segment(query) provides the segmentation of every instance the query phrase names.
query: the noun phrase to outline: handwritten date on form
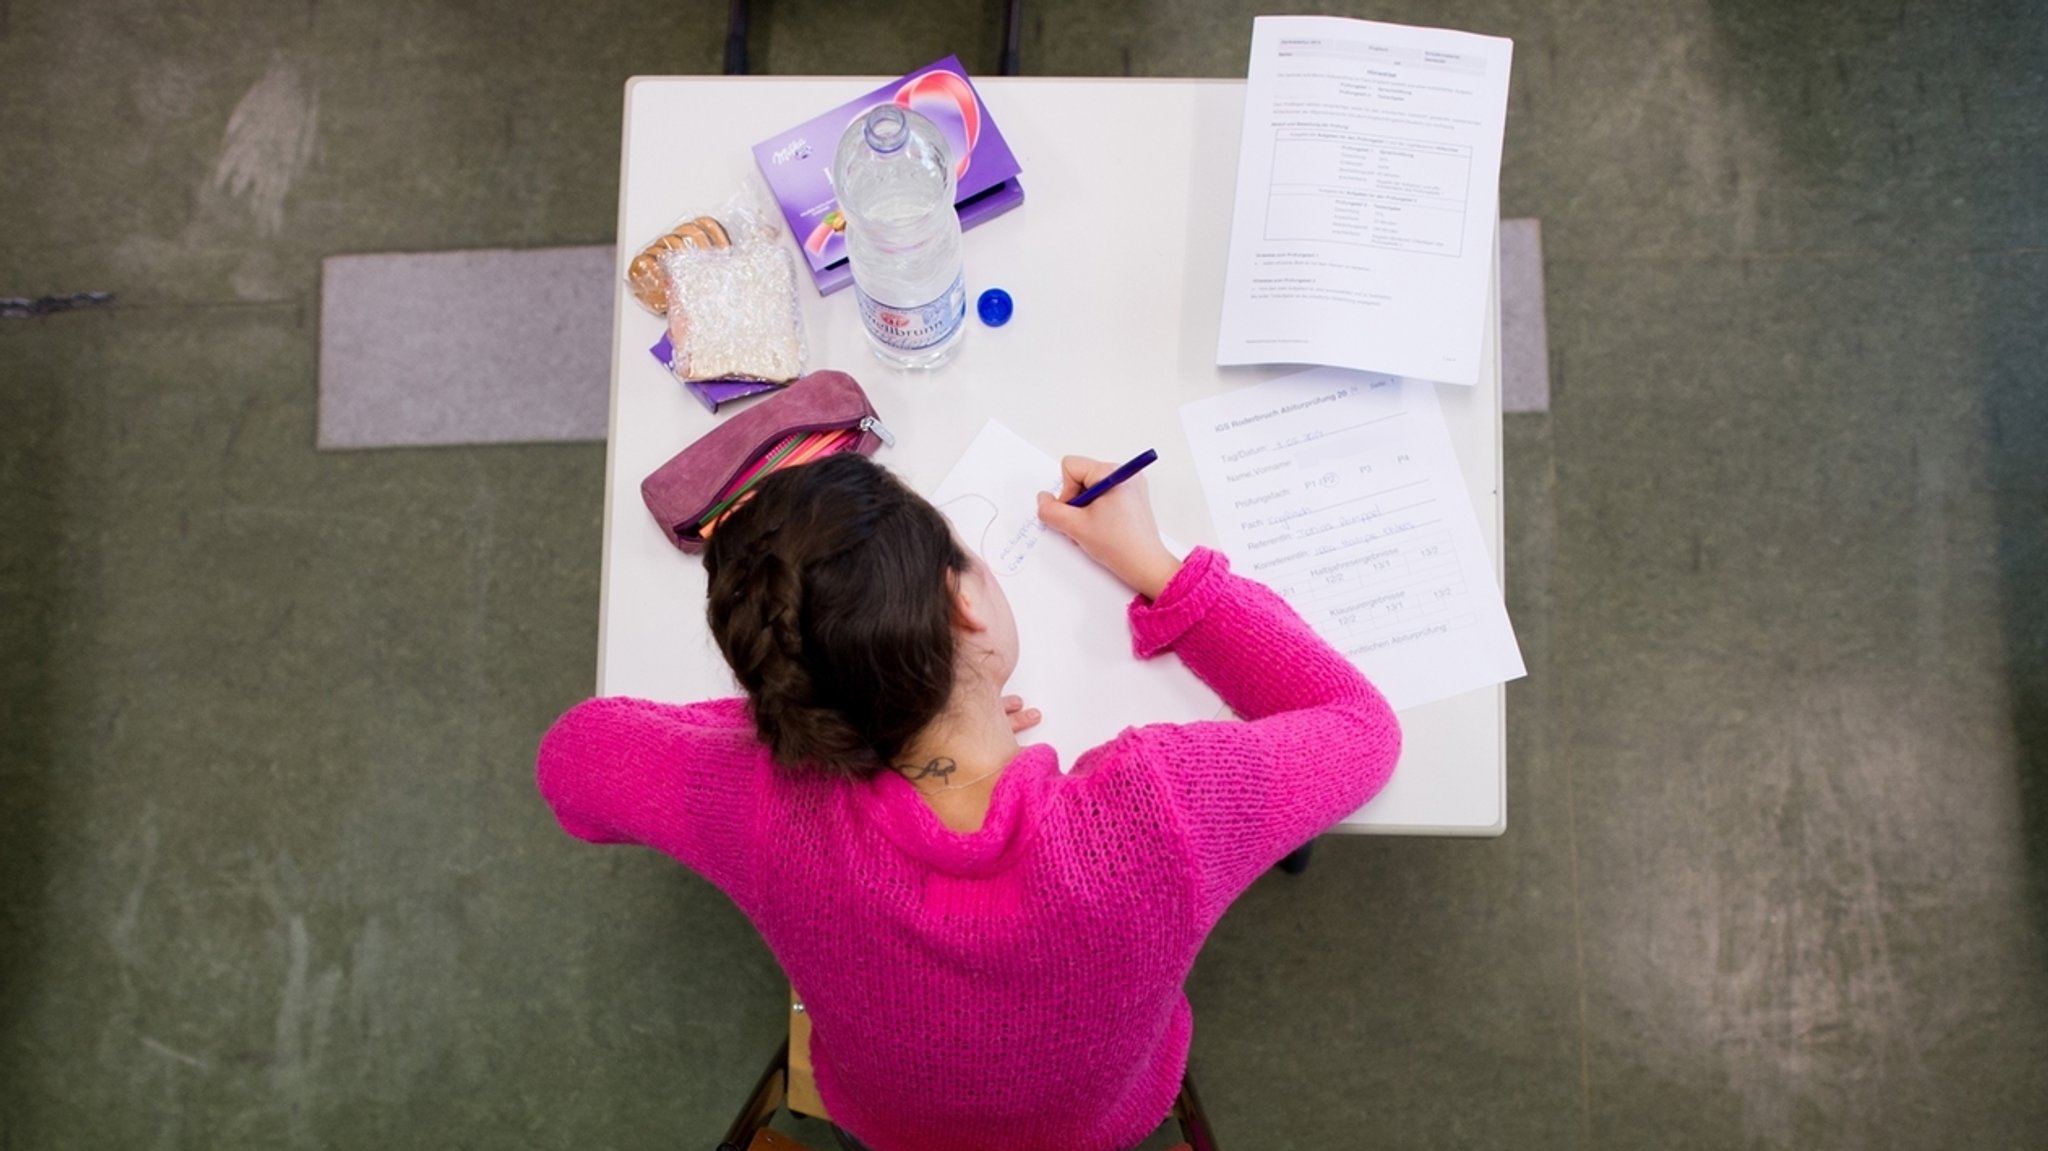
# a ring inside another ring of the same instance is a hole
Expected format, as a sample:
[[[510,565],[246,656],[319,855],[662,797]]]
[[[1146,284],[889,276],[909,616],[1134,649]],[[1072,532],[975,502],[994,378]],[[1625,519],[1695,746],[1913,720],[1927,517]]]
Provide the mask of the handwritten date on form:
[[[1524,667],[1432,385],[1383,376],[1319,369],[1183,406],[1183,420],[1220,540],[1235,569],[1268,584],[1374,682],[1396,708],[1412,707],[1521,676]]]

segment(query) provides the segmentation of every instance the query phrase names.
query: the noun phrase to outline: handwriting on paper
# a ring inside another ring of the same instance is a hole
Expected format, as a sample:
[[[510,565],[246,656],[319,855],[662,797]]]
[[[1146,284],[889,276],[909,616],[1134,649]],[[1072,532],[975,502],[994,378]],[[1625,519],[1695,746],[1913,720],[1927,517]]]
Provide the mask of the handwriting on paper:
[[[1171,655],[1140,661],[1132,655],[1126,615],[1131,592],[1070,541],[1047,528],[1037,517],[1037,495],[1058,483],[1059,462],[997,421],[989,421],[963,452],[959,462],[930,496],[964,543],[978,551],[1010,603],[1020,639],[1018,662],[1004,690],[1023,696],[1044,718],[1028,737],[1060,749],[1064,765],[1134,723],[1183,722],[1215,718],[1221,709],[1215,695]]]
[[[1035,515],[1035,509],[1025,518],[1005,517],[992,497],[981,493],[962,493],[937,506],[956,525],[956,530],[991,569],[1004,576],[1014,575],[1021,571],[1048,529]]]

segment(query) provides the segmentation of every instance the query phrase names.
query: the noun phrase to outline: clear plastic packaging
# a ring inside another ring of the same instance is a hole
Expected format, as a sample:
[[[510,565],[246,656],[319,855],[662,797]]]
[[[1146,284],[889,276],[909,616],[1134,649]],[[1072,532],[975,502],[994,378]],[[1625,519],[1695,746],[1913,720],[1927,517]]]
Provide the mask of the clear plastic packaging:
[[[719,220],[711,216],[700,216],[680,222],[646,245],[630,264],[626,278],[636,300],[645,309],[658,316],[666,316],[668,309],[668,286],[659,258],[671,251],[702,249],[721,249],[731,246],[730,234]]]
[[[806,355],[793,258],[779,244],[737,244],[721,249],[678,249],[659,257],[668,285],[668,316],[672,374],[685,381],[744,379],[786,382],[802,375]]]
[[[778,243],[779,225],[737,197],[714,214],[686,218],[648,244],[630,263],[625,278],[637,302],[668,321],[668,365],[677,379],[693,383],[718,380],[790,381],[803,374],[806,353],[793,257]]]

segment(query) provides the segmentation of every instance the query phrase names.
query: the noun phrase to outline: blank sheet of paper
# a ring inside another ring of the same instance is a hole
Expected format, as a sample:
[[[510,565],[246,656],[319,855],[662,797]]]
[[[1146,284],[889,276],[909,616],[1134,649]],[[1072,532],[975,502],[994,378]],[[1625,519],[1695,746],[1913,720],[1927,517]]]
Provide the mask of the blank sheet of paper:
[[[1220,700],[1169,652],[1145,661],[1133,655],[1127,612],[1133,593],[1063,536],[1044,526],[1036,515],[1037,492],[1059,490],[1059,461],[991,419],[929,499],[950,519],[959,538],[993,570],[1013,609],[1020,638],[1020,661],[1006,689],[1043,711],[1043,723],[1019,736],[1026,743],[1048,743],[1059,751],[1063,769],[1070,769],[1078,755],[1111,739],[1125,727],[1157,722],[1187,722],[1225,715]]]
[[[1523,676],[1522,661],[1431,383],[1320,368],[1182,406],[1183,421],[1223,549],[1237,571],[1271,585],[1327,640],[1364,672],[1399,710]]]

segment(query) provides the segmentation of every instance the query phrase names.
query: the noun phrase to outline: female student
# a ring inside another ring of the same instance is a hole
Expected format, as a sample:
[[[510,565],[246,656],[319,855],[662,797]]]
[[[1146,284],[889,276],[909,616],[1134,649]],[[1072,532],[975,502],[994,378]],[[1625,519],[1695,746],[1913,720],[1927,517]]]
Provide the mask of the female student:
[[[679,707],[627,698],[590,699],[562,716],[539,746],[538,786],[567,832],[590,842],[647,844],[672,856],[726,892],[761,932],[808,1009],[817,1086],[836,1124],[875,1151],[1119,1151],[1142,1142],[1168,1114],[1184,1070],[1193,1023],[1182,987],[1200,946],[1227,907],[1257,876],[1372,797],[1390,775],[1401,745],[1397,720],[1378,692],[1268,588],[1231,573],[1222,555],[1203,548],[1177,560],[1160,541],[1142,476],[1079,509],[1061,502],[1108,474],[1113,465],[1069,456],[1061,496],[1041,495],[1038,514],[1136,592],[1127,619],[1138,658],[1172,649],[1242,720],[1131,727],[1062,770],[1054,749],[1017,740],[1040,717],[1004,692],[1020,643],[1002,588],[932,506],[867,458],[849,453],[771,475],[718,528],[705,551],[711,630],[747,696]]]

